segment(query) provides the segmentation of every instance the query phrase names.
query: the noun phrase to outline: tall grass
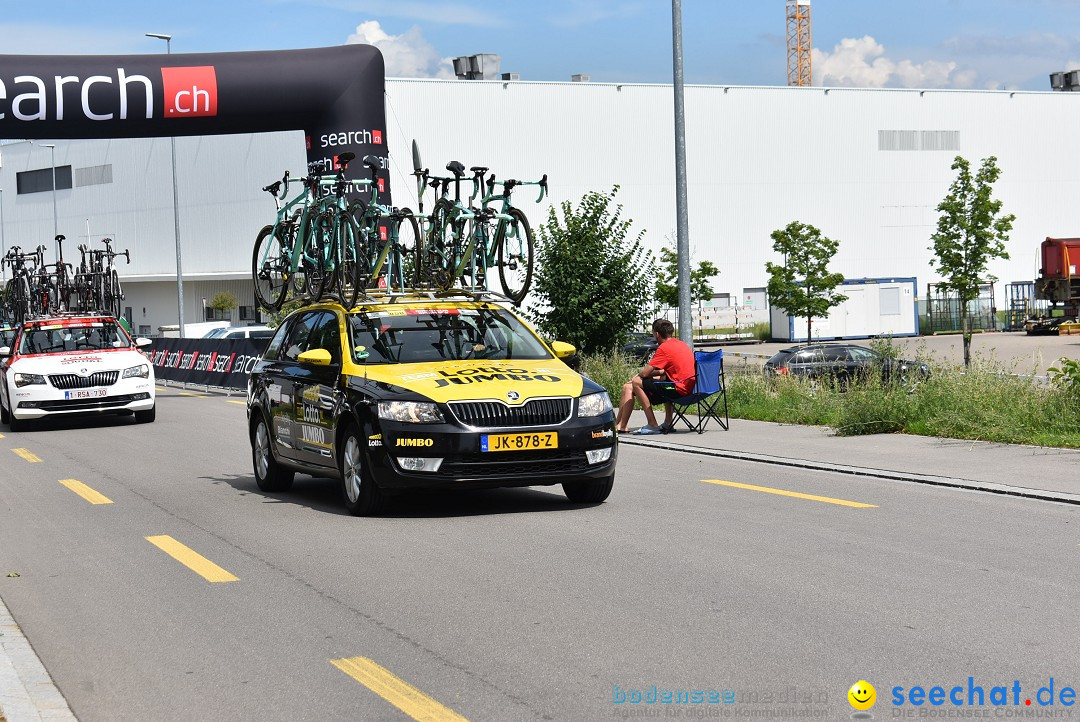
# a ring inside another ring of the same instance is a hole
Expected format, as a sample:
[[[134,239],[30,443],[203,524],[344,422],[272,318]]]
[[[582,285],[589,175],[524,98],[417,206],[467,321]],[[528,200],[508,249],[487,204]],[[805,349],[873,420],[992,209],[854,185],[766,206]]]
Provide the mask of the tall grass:
[[[789,376],[769,377],[752,368],[726,375],[729,412],[732,418],[832,427],[839,436],[898,432],[939,437],[1074,448],[1080,448],[1080,390],[1063,383],[1053,383],[1012,375],[992,361],[978,361],[969,369],[936,363],[930,378],[913,384],[883,383],[879,375],[841,387],[825,382],[813,383]],[[583,357],[582,370],[591,378],[605,387],[616,404],[623,384],[641,367],[616,353]]]

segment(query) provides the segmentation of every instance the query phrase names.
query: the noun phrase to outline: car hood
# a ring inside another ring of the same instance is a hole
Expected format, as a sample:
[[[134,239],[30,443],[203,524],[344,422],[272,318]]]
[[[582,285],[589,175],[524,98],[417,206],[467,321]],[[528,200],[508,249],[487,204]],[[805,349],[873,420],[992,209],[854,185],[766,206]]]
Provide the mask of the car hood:
[[[499,399],[511,405],[520,405],[532,397],[579,396],[583,389],[583,378],[560,361],[552,359],[498,361],[470,360],[407,364],[353,365],[349,372],[353,376],[406,389],[438,402],[486,399]]]

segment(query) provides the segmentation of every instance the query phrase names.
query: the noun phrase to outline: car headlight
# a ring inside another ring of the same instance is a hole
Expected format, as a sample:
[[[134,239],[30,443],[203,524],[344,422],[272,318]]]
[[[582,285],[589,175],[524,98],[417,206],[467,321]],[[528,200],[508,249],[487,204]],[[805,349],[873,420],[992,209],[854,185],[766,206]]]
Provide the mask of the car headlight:
[[[378,418],[407,423],[442,423],[444,419],[436,404],[431,402],[395,401],[378,403]]]
[[[595,417],[611,411],[612,405],[609,397],[606,392],[599,392],[580,397],[578,400],[578,417]]]
[[[139,364],[141,365],[131,367],[124,370],[122,374],[122,378],[131,378],[133,377],[148,378],[149,374],[149,366],[146,364]]]
[[[43,375],[26,373],[16,372],[13,377],[15,385],[19,387],[36,384],[46,384],[46,380]]]

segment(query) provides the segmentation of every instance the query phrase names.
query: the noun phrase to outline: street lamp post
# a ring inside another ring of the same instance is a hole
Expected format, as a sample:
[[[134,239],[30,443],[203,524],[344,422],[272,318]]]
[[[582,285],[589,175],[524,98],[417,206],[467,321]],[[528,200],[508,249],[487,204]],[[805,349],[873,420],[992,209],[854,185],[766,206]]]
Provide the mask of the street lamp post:
[[[56,196],[57,191],[56,182],[55,149],[55,144],[42,144],[42,147],[49,148],[51,153],[52,185],[52,196],[54,224],[54,240],[58,235],[57,201]],[[60,255],[59,242],[57,241],[57,263],[60,259]]]
[[[173,204],[177,283],[178,309],[178,323],[179,335],[182,339],[185,334],[182,263],[180,228],[178,212],[178,194],[176,168],[176,152],[175,137],[170,136]],[[147,37],[164,40],[167,45],[167,54],[171,55],[171,34],[145,33]]]

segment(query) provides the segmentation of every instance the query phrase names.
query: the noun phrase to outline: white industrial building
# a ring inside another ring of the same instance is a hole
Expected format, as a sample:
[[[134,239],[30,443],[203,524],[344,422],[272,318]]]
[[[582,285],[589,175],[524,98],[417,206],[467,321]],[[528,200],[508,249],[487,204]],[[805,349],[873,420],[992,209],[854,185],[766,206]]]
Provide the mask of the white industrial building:
[[[961,154],[976,168],[983,157],[995,155],[1003,172],[994,193],[1017,218],[1008,248],[1013,258],[991,264],[1001,306],[1006,282],[1032,280],[1037,272],[1037,249],[1046,236],[1080,236],[1080,154],[1075,131],[1080,94],[1048,92],[689,86],[685,89],[689,235],[694,261],[710,259],[722,270],[712,286],[735,301],[756,295],[766,282],[765,262],[774,259],[769,233],[795,220],[812,224],[841,243],[833,268],[850,278],[915,277],[921,292],[937,278],[928,261],[938,206],[955,175],[949,166]],[[449,160],[490,167],[498,178],[536,179],[548,173],[550,197],[536,206],[532,188],[519,189],[514,197],[538,226],[552,206],[618,185],[623,212],[651,249],[675,241],[673,95],[671,86],[597,83],[391,79],[386,81],[386,123],[394,204],[417,208],[409,143],[416,138],[425,164],[438,174]],[[151,334],[177,321],[176,257],[169,139],[19,141],[0,145],[0,217],[4,247],[47,245],[51,262],[55,202],[57,229],[67,237],[66,260],[77,259],[77,244],[107,236],[132,252],[132,263],[119,268],[136,330]],[[305,165],[304,136],[299,132],[177,138],[177,177],[186,323],[205,320],[204,300],[225,289],[241,299],[232,322],[254,321],[249,276],[252,244],[259,229],[273,219],[274,203],[261,187]],[[53,159],[62,179],[56,192],[42,173],[51,174]]]

